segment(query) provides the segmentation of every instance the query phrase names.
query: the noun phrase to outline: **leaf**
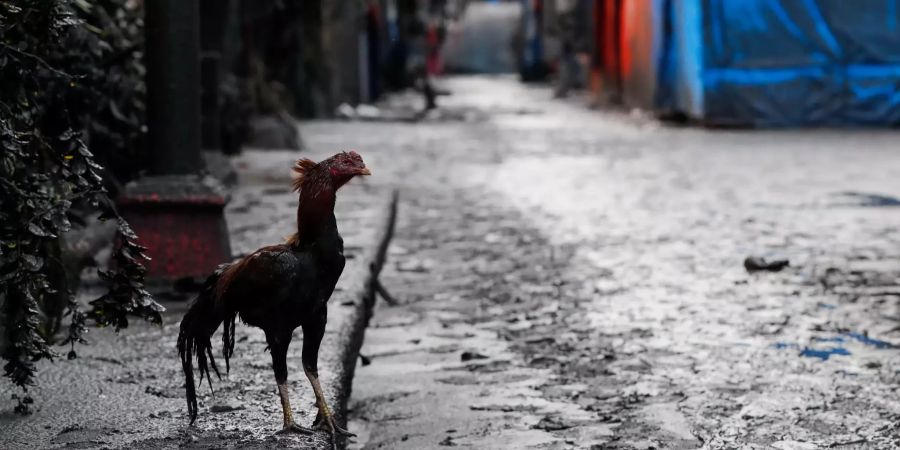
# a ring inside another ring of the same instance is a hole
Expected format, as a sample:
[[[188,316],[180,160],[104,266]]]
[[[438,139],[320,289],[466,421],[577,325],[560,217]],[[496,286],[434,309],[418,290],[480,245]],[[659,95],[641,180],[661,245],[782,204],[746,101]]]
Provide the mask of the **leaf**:
[[[114,98],[109,101],[109,108],[111,113],[114,118],[122,122],[129,122],[129,120],[120,110]]]
[[[139,238],[130,226],[126,221],[120,219],[118,226],[118,230],[123,236],[129,240],[136,240]]]
[[[70,166],[73,173],[77,175],[83,175],[87,169],[87,166],[83,159],[80,158],[70,161]]]
[[[46,270],[58,256],[50,251],[57,233],[71,229],[67,214],[73,206],[66,199],[82,199],[98,207],[102,217],[120,219],[100,177],[113,172],[123,183],[140,171],[146,152],[141,142],[144,137],[145,87],[141,47],[143,31],[141,2],[73,0],[64,1],[18,0],[0,2],[0,38],[13,51],[0,50],[0,217],[0,278],[2,282],[4,346],[5,373],[12,383],[23,388],[32,385],[37,361],[55,357],[46,338],[46,309],[43,304],[52,292],[65,292],[65,287]],[[127,237],[116,257],[123,262],[117,269],[100,275],[109,285],[108,292],[92,304],[92,311],[83,314],[75,302],[65,310],[70,324],[65,343],[73,346],[67,355],[76,356],[74,345],[82,342],[87,318],[119,329],[128,326],[130,316],[159,322],[159,308],[143,287],[142,248],[132,242],[137,238],[124,221],[119,222]],[[15,411],[29,413],[33,399],[22,395]],[[98,162],[120,164],[106,170]],[[90,150],[81,138],[82,132],[92,145]]]
[[[15,172],[15,164],[13,158],[3,158],[3,172],[8,176],[6,177],[11,177]]]
[[[40,270],[43,266],[43,259],[37,256],[29,255],[24,253],[21,257],[25,263],[26,267],[29,271],[36,272]]]
[[[57,137],[57,139],[63,142],[65,142],[69,141],[78,135],[77,134],[76,132],[70,128],[68,129],[67,129],[61,134]]]
[[[12,280],[17,277],[20,273],[20,272],[15,270],[4,274],[0,275],[0,282],[5,283],[10,282],[8,281]]]
[[[57,237],[53,233],[49,232],[39,225],[33,222],[28,224],[28,231],[32,234],[36,236],[45,237]]]
[[[52,217],[52,222],[59,232],[65,232],[71,230],[71,224],[65,213],[61,212],[56,212]]]

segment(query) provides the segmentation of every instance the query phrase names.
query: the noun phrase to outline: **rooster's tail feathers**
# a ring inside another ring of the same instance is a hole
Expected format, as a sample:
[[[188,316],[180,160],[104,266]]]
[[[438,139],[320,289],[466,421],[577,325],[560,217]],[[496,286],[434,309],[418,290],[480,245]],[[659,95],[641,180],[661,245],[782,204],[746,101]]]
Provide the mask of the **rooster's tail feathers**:
[[[225,312],[223,307],[216,301],[217,291],[216,286],[223,272],[227,265],[222,265],[206,280],[200,293],[185,315],[181,323],[177,346],[185,379],[185,386],[189,417],[192,424],[196,419],[198,410],[196,390],[194,379],[193,360],[196,356],[201,385],[204,375],[212,389],[210,367],[216,373],[217,377],[221,377],[213,356],[210,337],[224,320],[226,321],[225,330],[223,337],[223,355],[226,361],[226,369],[229,369],[229,359],[233,353],[234,337],[235,314]]]
[[[230,359],[233,354],[235,341],[234,335],[236,318],[236,313],[232,312],[227,314],[224,321],[223,334],[223,347],[222,351],[226,366],[226,373],[230,372]]]

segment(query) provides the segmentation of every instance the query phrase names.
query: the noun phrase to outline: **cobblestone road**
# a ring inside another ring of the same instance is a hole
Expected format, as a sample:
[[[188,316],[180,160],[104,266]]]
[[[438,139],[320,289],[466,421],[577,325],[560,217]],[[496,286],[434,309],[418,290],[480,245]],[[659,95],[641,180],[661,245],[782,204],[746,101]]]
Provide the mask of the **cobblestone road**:
[[[401,304],[378,306],[362,351],[372,362],[358,368],[353,392],[351,429],[360,434],[355,448],[434,448],[453,445],[480,448],[820,448],[895,448],[900,445],[900,299],[900,162],[896,133],[883,131],[712,131],[670,128],[636,117],[587,110],[578,100],[554,101],[547,89],[524,87],[511,78],[460,78],[445,81],[455,95],[444,99],[442,116],[418,123],[319,122],[303,125],[304,138],[312,148],[357,148],[377,174],[369,181],[402,187],[399,228],[383,280]],[[747,274],[741,263],[749,255],[790,258],[791,266],[780,273]]]

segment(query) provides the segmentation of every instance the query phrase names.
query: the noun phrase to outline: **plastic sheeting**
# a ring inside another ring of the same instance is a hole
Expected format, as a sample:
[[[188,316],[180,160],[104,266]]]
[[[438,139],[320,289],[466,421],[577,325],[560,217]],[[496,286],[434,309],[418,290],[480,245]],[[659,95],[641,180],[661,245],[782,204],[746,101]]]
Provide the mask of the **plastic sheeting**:
[[[658,107],[676,109],[709,123],[767,126],[828,125],[900,125],[900,0],[665,0],[666,17],[663,25],[671,27],[671,35],[666,38],[664,61],[659,71],[662,95],[658,95]]]
[[[623,1],[621,12],[621,43],[619,67],[622,81],[622,101],[626,106],[649,109],[655,107],[656,92],[660,66],[664,61],[663,46],[665,34],[664,20],[665,0]]]

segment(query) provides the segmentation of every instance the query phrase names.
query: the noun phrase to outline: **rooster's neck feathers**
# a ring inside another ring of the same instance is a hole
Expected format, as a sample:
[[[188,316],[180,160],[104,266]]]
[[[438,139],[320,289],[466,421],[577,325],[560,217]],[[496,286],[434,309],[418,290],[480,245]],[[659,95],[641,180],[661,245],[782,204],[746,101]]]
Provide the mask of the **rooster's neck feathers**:
[[[301,192],[304,182],[310,173],[314,172],[318,165],[317,163],[307,158],[298,159],[292,169],[291,177],[292,179],[292,186],[294,191]]]
[[[288,238],[288,244],[295,247],[315,240],[318,233],[322,231],[323,226],[327,226],[332,220],[335,203],[335,188],[329,168],[324,164],[304,158],[297,161],[292,169],[293,189],[299,192],[299,203],[297,213],[297,232]]]

